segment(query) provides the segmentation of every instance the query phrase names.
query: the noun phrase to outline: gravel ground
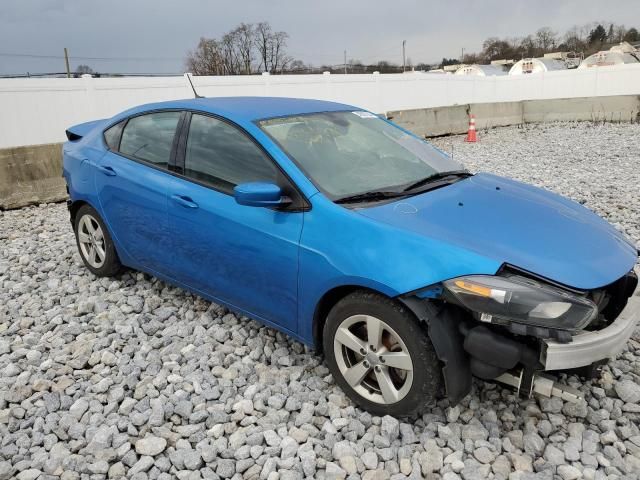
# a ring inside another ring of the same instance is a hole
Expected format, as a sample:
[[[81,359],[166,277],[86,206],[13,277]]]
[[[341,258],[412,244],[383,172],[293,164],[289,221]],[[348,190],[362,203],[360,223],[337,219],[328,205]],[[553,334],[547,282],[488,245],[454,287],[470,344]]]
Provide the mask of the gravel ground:
[[[388,417],[378,418],[353,407],[331,378],[321,359],[288,337],[141,273],[126,273],[116,279],[96,279],[82,266],[63,204],[0,212],[0,480],[16,477],[21,480],[41,478],[232,478],[237,479],[366,478],[519,479],[638,478],[640,467],[640,331],[618,358],[610,362],[599,381],[582,384],[574,376],[563,380],[584,392],[587,401],[575,404],[556,399],[521,400],[510,390],[491,383],[476,382],[473,392],[457,407],[444,400],[412,425]],[[638,241],[640,237],[639,165],[640,125],[557,124],[524,128],[505,128],[480,133],[480,144],[463,144],[460,136],[435,141],[448,151],[451,144],[470,169],[491,171],[535,183],[571,197],[603,215]]]

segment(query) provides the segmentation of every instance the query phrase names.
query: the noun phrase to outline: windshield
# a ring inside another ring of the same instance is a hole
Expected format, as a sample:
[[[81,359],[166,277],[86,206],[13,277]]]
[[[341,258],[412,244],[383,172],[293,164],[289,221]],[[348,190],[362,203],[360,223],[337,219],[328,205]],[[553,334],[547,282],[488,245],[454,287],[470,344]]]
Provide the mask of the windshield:
[[[259,122],[260,128],[273,138],[313,181],[316,186],[333,200],[362,193],[383,190],[397,190],[435,174],[463,169],[462,165],[428,143],[412,135],[367,111],[316,113],[263,120]]]

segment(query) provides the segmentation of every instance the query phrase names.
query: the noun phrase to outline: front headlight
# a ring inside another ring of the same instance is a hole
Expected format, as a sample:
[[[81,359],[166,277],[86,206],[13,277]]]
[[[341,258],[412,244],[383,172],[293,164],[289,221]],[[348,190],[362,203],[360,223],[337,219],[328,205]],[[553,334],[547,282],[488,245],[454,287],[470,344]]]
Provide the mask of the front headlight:
[[[465,307],[479,314],[482,321],[495,321],[493,318],[549,328],[575,331],[583,328],[591,322],[597,314],[597,306],[587,299],[563,290],[520,276],[503,277],[497,276],[467,276],[452,279],[444,282],[446,289]]]

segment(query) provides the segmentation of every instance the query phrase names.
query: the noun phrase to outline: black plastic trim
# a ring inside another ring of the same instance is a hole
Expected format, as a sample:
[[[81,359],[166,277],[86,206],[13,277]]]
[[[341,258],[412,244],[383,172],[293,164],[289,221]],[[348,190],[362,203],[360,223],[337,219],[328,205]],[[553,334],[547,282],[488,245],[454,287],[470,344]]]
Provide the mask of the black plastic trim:
[[[452,404],[457,404],[471,391],[472,383],[472,377],[469,358],[463,347],[463,338],[458,326],[462,319],[458,310],[450,308],[438,308],[432,303],[414,296],[402,296],[397,299],[401,302],[415,314],[418,319],[427,325],[429,336],[439,359],[443,364],[442,370],[447,396]]]
[[[184,123],[188,114],[186,111],[182,111],[176,128],[176,132],[173,139],[169,162],[168,165],[168,170],[172,172],[179,173],[178,169],[177,160],[178,153],[180,150],[180,143],[182,136]]]
[[[555,281],[553,280],[534,273],[520,268],[504,262],[499,268],[495,275],[503,275],[506,273],[511,273],[531,278],[531,279],[580,295],[585,295],[588,291],[581,289],[577,289]]]

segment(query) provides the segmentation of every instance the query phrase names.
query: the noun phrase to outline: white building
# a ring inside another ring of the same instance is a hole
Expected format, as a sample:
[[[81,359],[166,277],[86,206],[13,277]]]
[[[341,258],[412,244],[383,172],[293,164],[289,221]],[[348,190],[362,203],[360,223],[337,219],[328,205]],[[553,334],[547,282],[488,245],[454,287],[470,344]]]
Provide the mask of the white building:
[[[465,65],[456,70],[454,74],[457,75],[486,76],[505,75],[508,74],[503,67],[496,65],[476,65]]]
[[[640,52],[627,42],[622,42],[621,44],[613,46],[607,51],[599,51],[584,59],[578,68],[582,69],[586,68],[612,66],[623,64],[627,64],[640,63]]]
[[[550,58],[525,58],[515,63],[509,71],[508,75],[519,75],[537,73],[559,70],[566,70],[567,66],[564,61]]]

